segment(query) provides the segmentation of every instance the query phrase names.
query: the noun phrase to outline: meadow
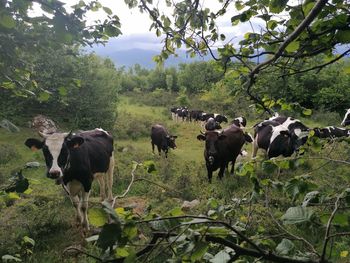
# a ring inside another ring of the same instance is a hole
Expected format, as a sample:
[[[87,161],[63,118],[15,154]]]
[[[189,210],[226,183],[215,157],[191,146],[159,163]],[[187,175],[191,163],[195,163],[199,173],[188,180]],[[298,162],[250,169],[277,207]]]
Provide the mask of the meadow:
[[[116,206],[131,209],[141,217],[150,212],[161,214],[181,206],[184,201],[200,200],[200,204],[191,210],[190,214],[206,213],[209,201],[214,199],[222,205],[229,205],[252,195],[254,180],[244,170],[245,164],[251,164],[250,157],[251,145],[243,146],[248,152],[248,157],[240,158],[236,163],[236,175],[232,176],[226,173],[223,180],[218,180],[214,172],[213,184],[208,184],[203,154],[204,143],[195,138],[203,128],[197,123],[175,123],[171,118],[169,107],[161,106],[149,106],[136,97],[121,96],[118,107],[118,117],[114,127],[116,167],[114,177],[114,195],[121,195],[130,183],[133,162],[144,163],[136,172],[136,180],[125,198],[118,199]],[[31,262],[96,262],[91,258],[83,255],[71,254],[64,251],[71,246],[85,249],[93,254],[98,253],[98,249],[86,241],[74,224],[74,210],[61,187],[45,177],[45,166],[41,152],[32,152],[22,144],[29,137],[39,137],[34,131],[22,125],[20,133],[10,133],[1,129],[0,138],[0,183],[3,187],[8,184],[11,175],[23,168],[27,162],[37,161],[41,164],[39,168],[23,169],[23,175],[29,179],[30,187],[25,193],[11,196],[3,194],[0,197],[0,255],[18,255]],[[321,148],[314,149],[306,153],[310,158],[300,163],[297,157],[285,158],[289,163],[288,169],[271,170],[268,174],[263,164],[263,155],[260,151],[258,160],[255,164],[256,178],[262,181],[268,178],[271,182],[281,184],[290,182],[294,179],[299,181],[286,192],[271,192],[271,202],[282,211],[291,205],[300,203],[307,192],[316,190],[325,194],[340,190],[350,182],[348,165],[346,164],[350,151],[347,141],[337,141],[326,144]],[[171,134],[179,136],[176,141],[177,149],[171,150],[167,159],[163,155],[152,154],[150,139],[150,127],[157,122],[166,126]],[[242,222],[256,227],[262,224],[266,229],[276,229],[275,222],[266,216],[263,202],[256,201],[249,206],[237,208],[235,216]],[[311,117],[302,121],[311,127],[340,123],[340,116],[316,113]],[[90,208],[99,207],[98,188],[95,182],[90,200]],[[332,253],[339,253],[346,248],[348,242],[342,240]],[[34,247],[27,248],[23,238],[27,236],[35,241]],[[255,119],[248,119],[248,130],[260,117],[255,115]],[[155,164],[155,171],[147,172],[147,163]],[[313,238],[318,239],[315,232]],[[334,163],[331,159],[339,161]],[[278,211],[278,216],[283,215]],[[310,231],[314,231],[310,225]]]

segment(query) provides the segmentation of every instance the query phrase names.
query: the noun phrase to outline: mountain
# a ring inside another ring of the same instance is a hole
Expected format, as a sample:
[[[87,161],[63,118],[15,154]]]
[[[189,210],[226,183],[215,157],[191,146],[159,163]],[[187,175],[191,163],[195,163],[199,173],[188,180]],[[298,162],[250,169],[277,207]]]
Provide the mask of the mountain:
[[[150,69],[155,68],[157,64],[153,61],[153,57],[160,54],[162,52],[160,51],[148,49],[134,48],[119,50],[115,45],[107,44],[106,46],[98,45],[84,50],[88,52],[93,52],[102,57],[109,58],[113,61],[117,68],[123,66],[127,67],[131,67],[136,64],[138,64],[145,68]],[[196,61],[206,61],[211,59],[211,56],[207,56],[203,57],[196,56],[195,58],[189,58],[191,57],[185,53],[187,52],[180,50],[177,51],[178,57],[170,56],[165,62],[165,67],[176,66],[181,63],[190,63]]]

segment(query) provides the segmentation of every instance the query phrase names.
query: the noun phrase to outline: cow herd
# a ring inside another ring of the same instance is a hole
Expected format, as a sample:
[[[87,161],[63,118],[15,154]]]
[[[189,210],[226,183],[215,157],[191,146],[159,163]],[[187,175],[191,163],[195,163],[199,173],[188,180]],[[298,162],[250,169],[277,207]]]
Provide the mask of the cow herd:
[[[205,132],[201,132],[197,137],[198,140],[205,142],[204,155],[209,182],[211,182],[213,172],[219,169],[218,175],[220,179],[231,162],[231,173],[235,172],[234,167],[237,157],[242,154],[242,148],[245,143],[253,143],[252,158],[256,157],[258,149],[264,149],[268,158],[276,157],[281,155],[287,157],[298,151],[299,147],[305,143],[311,131],[316,136],[322,138],[346,137],[350,136],[350,130],[333,126],[322,128],[309,128],[297,119],[277,115],[253,125],[254,133],[253,137],[245,131],[247,122],[244,117],[236,117],[227,128],[221,129],[221,123],[229,120],[224,115],[212,114],[197,110],[189,110],[185,107],[173,107],[171,111],[173,120],[204,121]],[[66,190],[76,210],[77,223],[81,224],[85,230],[90,229],[87,216],[88,202],[92,182],[95,178],[100,186],[100,194],[103,201],[106,197],[110,202],[113,198],[112,189],[113,180],[114,156],[113,139],[109,133],[101,129],[90,130],[75,134],[71,133],[40,133],[44,140],[30,138],[25,141],[25,145],[33,150],[42,149],[47,168],[47,177],[53,179]],[[151,127],[151,137],[152,153],[156,145],[160,155],[163,150],[166,158],[170,148],[176,149],[175,139],[178,137],[170,134],[164,126],[157,124]],[[345,126],[350,124],[350,108],[346,113],[341,125]],[[107,197],[105,192],[107,186]]]

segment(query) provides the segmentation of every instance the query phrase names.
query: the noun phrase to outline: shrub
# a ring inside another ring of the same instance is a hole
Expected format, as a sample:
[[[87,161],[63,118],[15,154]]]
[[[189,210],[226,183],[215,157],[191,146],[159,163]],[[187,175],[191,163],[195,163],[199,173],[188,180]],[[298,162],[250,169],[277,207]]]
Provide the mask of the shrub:
[[[10,161],[14,159],[19,157],[19,154],[15,148],[8,144],[0,144],[0,164],[6,164]]]

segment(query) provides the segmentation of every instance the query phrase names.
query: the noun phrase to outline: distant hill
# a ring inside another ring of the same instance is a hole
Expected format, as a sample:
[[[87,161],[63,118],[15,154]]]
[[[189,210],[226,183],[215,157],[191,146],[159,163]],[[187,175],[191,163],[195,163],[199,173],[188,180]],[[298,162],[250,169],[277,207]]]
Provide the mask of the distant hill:
[[[156,65],[152,58],[157,55],[159,55],[161,51],[141,49],[137,48],[128,49],[124,50],[116,50],[110,45],[103,46],[99,45],[87,50],[89,52],[94,52],[98,55],[102,57],[110,58],[114,63],[116,67],[120,67],[124,66],[127,67],[131,67],[136,64],[139,64],[143,67],[149,69],[154,68]],[[176,66],[181,63],[190,63],[196,61],[206,61],[211,59],[211,56],[190,58],[185,51],[177,51],[179,57],[171,56],[166,60],[165,67]]]

